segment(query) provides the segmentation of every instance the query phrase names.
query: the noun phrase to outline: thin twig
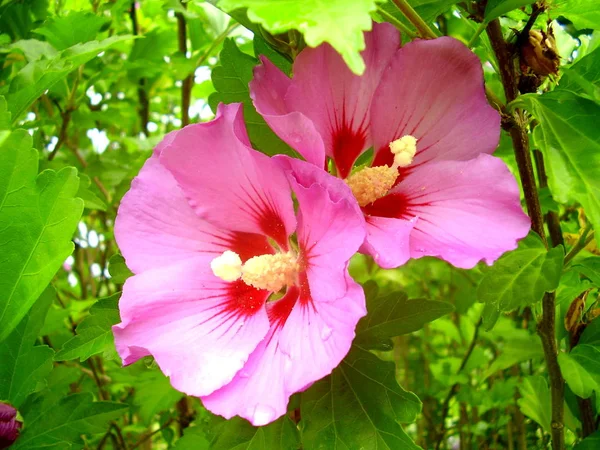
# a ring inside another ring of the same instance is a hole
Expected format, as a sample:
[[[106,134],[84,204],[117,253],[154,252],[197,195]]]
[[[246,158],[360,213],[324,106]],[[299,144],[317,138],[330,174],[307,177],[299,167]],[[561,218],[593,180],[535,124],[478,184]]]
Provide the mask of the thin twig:
[[[380,7],[377,8],[377,13],[388,22],[395,26],[397,28],[403,33],[411,39],[413,39],[417,36],[415,32],[395,17]]]
[[[452,399],[458,392],[460,388],[460,383],[455,383],[451,388],[442,404],[440,427],[437,438],[436,446],[436,450],[440,449],[444,439],[446,429],[445,426],[445,421],[449,411],[450,402]],[[482,320],[480,317],[475,327],[473,337],[457,371],[457,375],[460,374],[466,365],[476,345],[480,328],[482,324]]]
[[[146,434],[139,439],[136,443],[131,446],[129,450],[133,450],[138,447],[147,440],[149,439],[156,434],[169,427],[172,423],[174,419],[170,418],[159,428],[158,429]]]
[[[193,78],[194,74],[192,72],[185,77],[182,81],[181,96],[181,114],[182,128],[188,125],[190,121],[189,115],[189,111],[191,99],[191,93],[194,79]],[[178,48],[180,53],[182,53],[183,57],[187,59],[187,27],[185,18],[182,12],[176,13],[178,29]],[[186,3],[180,2],[183,9],[187,8]]]
[[[425,39],[433,39],[439,36],[427,25],[427,24],[420,16],[412,7],[407,0],[392,0],[393,2],[402,13],[415,27],[420,36]]]
[[[137,90],[139,106],[138,113],[140,117],[140,121],[141,129],[145,136],[149,135],[148,125],[149,121],[149,101],[146,89],[146,79],[142,76],[138,82],[138,86]],[[132,32],[134,36],[139,35],[139,27],[137,19],[136,5],[136,1],[132,1],[129,12],[132,28]]]
[[[554,211],[550,211],[543,216],[549,231],[551,243],[553,247],[560,245],[564,245],[564,241],[560,224],[560,220],[558,214]],[[544,188],[548,187],[548,181],[542,152],[536,149],[533,152],[538,179],[540,188]]]
[[[594,232],[592,229],[591,225],[588,225],[583,231],[578,240],[565,257],[564,262],[565,266],[571,262],[575,256],[587,246],[594,238]]]

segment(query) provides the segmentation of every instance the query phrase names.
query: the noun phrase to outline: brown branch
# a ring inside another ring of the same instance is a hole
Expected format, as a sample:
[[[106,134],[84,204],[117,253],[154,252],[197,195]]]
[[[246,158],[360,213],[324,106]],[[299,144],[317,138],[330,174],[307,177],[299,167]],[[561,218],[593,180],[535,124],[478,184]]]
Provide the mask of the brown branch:
[[[553,247],[560,245],[564,245],[564,241],[560,224],[560,220],[556,211],[550,211],[543,216],[544,217],[550,236],[551,243]],[[548,181],[542,152],[537,149],[533,151],[540,189],[548,187]]]
[[[149,135],[148,125],[149,121],[149,99],[146,90],[146,79],[142,76],[138,82],[138,86],[137,91],[139,104],[138,109],[138,113],[140,117],[140,121],[141,129],[145,136]],[[136,6],[136,1],[132,1],[129,13],[132,26],[132,32],[134,36],[139,35],[139,27],[137,19]]]
[[[181,114],[182,128],[188,125],[190,121],[189,112],[191,97],[191,93],[193,85],[193,73],[189,73],[182,81],[181,96]],[[178,29],[178,47],[180,54],[181,52],[186,59],[187,57],[187,37],[186,22],[183,13],[179,12],[176,14]],[[187,7],[185,3],[181,2],[181,6],[185,9]]]
[[[450,402],[460,389],[460,383],[455,383],[451,388],[442,404],[440,427],[437,437],[437,442],[435,448],[437,450],[441,448],[444,438],[446,430],[445,425],[445,421],[449,411]],[[482,319],[480,318],[475,327],[475,330],[472,339],[457,371],[457,374],[460,374],[466,365],[476,345],[480,328],[482,324]]]
[[[552,402],[552,450],[564,450],[564,382],[557,359],[558,351],[555,335],[555,293],[546,293],[542,301],[542,318],[538,325],[538,333],[542,341],[549,377]],[[532,229],[542,238],[543,242],[547,245],[542,215],[537,190],[530,151],[528,135],[523,111],[517,109],[513,114],[513,123],[509,130],[512,140],[528,212],[532,222]],[[512,101],[519,95],[514,59],[504,39],[499,21],[495,19],[489,23],[486,30],[499,65],[500,75],[508,103]]]
[[[131,446],[129,450],[133,450],[149,439],[156,434],[167,428],[171,425],[174,420],[173,418],[169,418],[160,428],[144,435],[134,444]]]

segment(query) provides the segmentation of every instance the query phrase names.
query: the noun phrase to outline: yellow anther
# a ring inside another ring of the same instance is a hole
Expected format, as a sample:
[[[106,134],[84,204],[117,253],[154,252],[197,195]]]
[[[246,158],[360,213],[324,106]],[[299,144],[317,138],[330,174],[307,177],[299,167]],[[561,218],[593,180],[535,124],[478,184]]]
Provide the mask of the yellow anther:
[[[232,251],[227,250],[221,255],[213,259],[210,264],[212,270],[214,275],[223,280],[229,282],[234,281],[240,278],[242,274],[242,261],[238,254]]]
[[[384,196],[393,186],[398,175],[397,169],[386,166],[376,166],[363,169],[349,176],[346,180],[346,182],[352,191],[360,206],[365,206]]]
[[[290,252],[286,253],[268,254],[252,257],[243,264],[238,254],[231,251],[225,251],[224,253],[211,261],[211,269],[215,275],[225,281],[231,282],[240,278],[247,284],[257,288],[276,292],[280,290],[285,286],[290,286],[295,284],[299,267],[296,256]]]
[[[418,140],[414,136],[406,135],[399,139],[392,141],[389,145],[391,152],[395,155],[393,167],[397,168],[400,167],[405,167],[411,164],[416,154],[417,149],[416,145]]]
[[[290,286],[295,284],[299,267],[296,256],[290,252],[286,253],[269,254],[257,256],[249,259],[242,267],[242,279],[246,284],[251,285],[259,289],[263,289],[275,292],[279,291],[285,286]]]

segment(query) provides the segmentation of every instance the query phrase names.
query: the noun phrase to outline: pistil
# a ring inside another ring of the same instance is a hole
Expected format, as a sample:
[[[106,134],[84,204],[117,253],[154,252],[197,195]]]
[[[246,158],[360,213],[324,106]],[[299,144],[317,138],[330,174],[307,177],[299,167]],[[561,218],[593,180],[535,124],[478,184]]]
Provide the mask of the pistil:
[[[259,289],[263,289],[276,292],[287,286],[291,286],[295,284],[299,267],[297,260],[297,256],[291,252],[261,255],[251,258],[242,264],[240,257],[234,252],[230,251],[226,251],[211,261],[211,269],[215,275],[225,281],[231,282],[241,278],[245,283]]]
[[[394,156],[394,161],[391,167],[387,166],[366,167],[351,175],[345,181],[351,189],[360,206],[363,207],[386,195],[394,185],[398,176],[398,168],[407,166],[411,164],[416,153],[416,147],[417,139],[409,135],[407,135],[390,143],[389,147]]]

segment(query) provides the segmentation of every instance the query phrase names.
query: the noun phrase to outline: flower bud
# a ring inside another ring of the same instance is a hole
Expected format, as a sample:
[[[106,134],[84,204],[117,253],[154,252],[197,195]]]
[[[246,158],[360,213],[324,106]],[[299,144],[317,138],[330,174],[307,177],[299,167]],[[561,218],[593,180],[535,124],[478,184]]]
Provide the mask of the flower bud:
[[[0,402],[0,449],[6,449],[12,445],[19,435],[19,431],[23,423],[17,420],[17,410],[10,405]]]

